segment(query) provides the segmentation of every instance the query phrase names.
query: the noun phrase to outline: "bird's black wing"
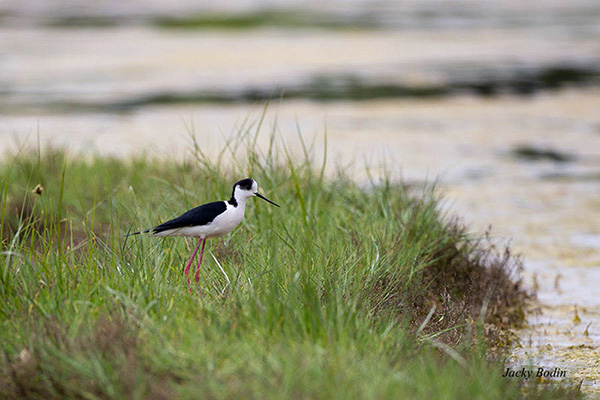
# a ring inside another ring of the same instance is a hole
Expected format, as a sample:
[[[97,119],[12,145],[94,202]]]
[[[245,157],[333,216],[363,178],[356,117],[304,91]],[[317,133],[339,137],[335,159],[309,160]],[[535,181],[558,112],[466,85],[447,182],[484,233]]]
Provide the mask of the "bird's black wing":
[[[165,222],[151,229],[154,234],[168,230],[186,227],[207,225],[214,220],[217,216],[225,211],[227,207],[225,201],[218,201],[205,204],[192,209],[188,211],[176,218]]]

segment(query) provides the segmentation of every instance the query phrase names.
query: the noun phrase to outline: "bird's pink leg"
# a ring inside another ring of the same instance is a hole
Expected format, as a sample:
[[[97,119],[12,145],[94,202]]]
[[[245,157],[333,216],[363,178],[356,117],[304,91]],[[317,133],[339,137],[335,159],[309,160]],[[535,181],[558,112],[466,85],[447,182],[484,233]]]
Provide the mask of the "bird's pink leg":
[[[195,277],[196,283],[198,283],[200,278],[200,267],[202,262],[204,250],[206,242],[206,239],[205,239],[202,244],[202,249],[201,249],[198,262]]]
[[[193,261],[200,246],[200,245],[203,241],[203,239],[201,238],[198,243],[198,244],[193,253],[191,258],[187,264],[184,270],[185,277],[187,278],[188,285],[192,285],[191,284],[189,277],[189,273],[190,267]],[[190,290],[191,292],[191,287]]]

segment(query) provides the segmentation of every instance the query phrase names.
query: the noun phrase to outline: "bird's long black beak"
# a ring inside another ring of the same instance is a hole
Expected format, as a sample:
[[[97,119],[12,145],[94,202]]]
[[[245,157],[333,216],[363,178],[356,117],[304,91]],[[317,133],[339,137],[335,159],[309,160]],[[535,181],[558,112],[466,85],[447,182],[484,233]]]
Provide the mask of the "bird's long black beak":
[[[260,198],[278,207],[280,207],[279,205],[272,201],[268,199],[259,193],[257,192],[256,191],[255,195]]]

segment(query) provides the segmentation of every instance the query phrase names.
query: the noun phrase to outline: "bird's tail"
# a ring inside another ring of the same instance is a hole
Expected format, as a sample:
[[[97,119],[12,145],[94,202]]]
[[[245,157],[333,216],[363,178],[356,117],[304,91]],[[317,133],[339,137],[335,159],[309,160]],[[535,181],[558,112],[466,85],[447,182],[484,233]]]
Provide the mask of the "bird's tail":
[[[146,230],[134,232],[125,234],[124,236],[127,237],[135,235],[138,235],[144,233],[148,233],[152,231],[152,229],[146,229]]]

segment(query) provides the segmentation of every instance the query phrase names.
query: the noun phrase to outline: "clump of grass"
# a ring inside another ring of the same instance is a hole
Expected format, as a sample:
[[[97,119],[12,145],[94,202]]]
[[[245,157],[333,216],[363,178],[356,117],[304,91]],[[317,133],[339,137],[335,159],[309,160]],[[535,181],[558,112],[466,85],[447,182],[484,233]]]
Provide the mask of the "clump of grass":
[[[139,158],[127,161],[99,156],[87,160],[58,151],[19,155],[0,167],[3,190],[2,222],[14,227],[3,231],[0,276],[0,339],[5,356],[0,365],[0,397],[13,398],[358,398],[521,398],[521,386],[501,378],[503,366],[486,358],[484,337],[490,326],[503,329],[523,322],[522,308],[527,297],[513,273],[514,261],[507,253],[496,254],[483,240],[476,239],[441,211],[433,188],[415,191],[386,179],[360,186],[342,172],[327,179],[324,165],[313,162],[311,146],[299,140],[302,158],[297,159],[273,139],[267,151],[255,150],[256,136],[247,129],[227,143],[222,153],[210,158],[195,144],[191,160],[180,162]],[[127,231],[151,226],[197,204],[229,195],[230,184],[248,175],[257,180],[265,193],[283,206],[280,210],[258,202],[249,204],[244,224],[225,239],[209,241],[201,274],[202,296],[189,292],[182,272],[191,244],[182,239],[123,238]],[[7,211],[9,204],[31,204],[26,219]],[[39,183],[45,188],[40,196],[30,192]],[[224,159],[234,154],[238,164],[225,164]],[[532,388],[533,398],[546,389]]]
[[[84,393],[93,398],[136,398],[141,394],[154,399],[169,399],[175,396],[168,383],[170,376],[166,371],[160,373],[151,369],[148,364],[143,363],[140,346],[139,327],[116,315],[101,315],[90,329],[75,335],[69,332],[68,327],[52,318],[47,319],[41,318],[41,324],[31,324],[30,348],[23,348],[16,359],[6,354],[5,359],[8,372],[0,382],[4,397],[15,398],[80,398]],[[139,380],[140,376],[144,376],[145,380]]]

